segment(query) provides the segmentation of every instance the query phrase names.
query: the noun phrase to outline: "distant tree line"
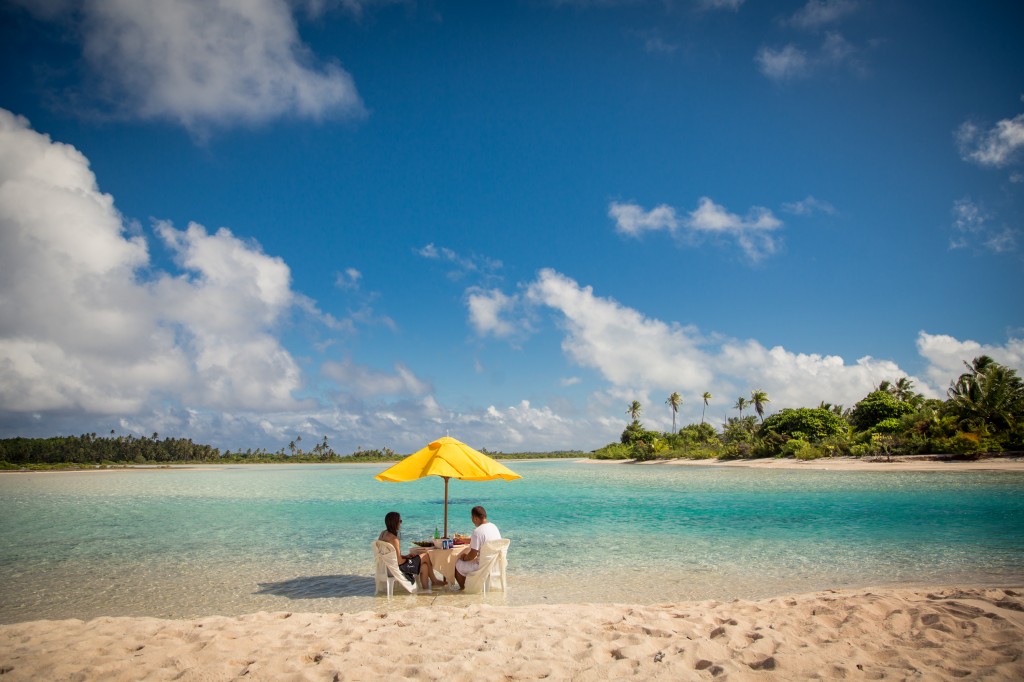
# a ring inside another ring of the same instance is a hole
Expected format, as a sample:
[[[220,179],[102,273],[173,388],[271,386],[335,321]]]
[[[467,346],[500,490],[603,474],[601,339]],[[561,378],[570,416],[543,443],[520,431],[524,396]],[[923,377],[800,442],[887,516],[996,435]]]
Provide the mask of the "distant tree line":
[[[0,440],[0,462],[16,464],[100,464],[216,461],[220,456],[219,449],[206,445],[193,443],[190,439],[168,438],[160,440],[155,432],[151,437],[137,437],[133,435],[104,437],[92,433],[76,436],[41,438],[14,438]]]
[[[594,457],[608,459],[632,459],[792,457],[806,460],[829,456],[882,456],[926,454],[965,456],[1024,450],[1024,383],[1014,370],[1001,365],[986,355],[964,364],[966,371],[950,384],[946,400],[926,399],[914,390],[912,381],[903,376],[893,383],[886,380],[851,408],[823,402],[816,407],[785,408],[765,419],[765,405],[771,401],[765,390],[755,389],[748,398],[740,397],[733,406],[740,416],[728,418],[720,431],[703,420],[674,430],[675,417],[683,398],[676,391],[666,400],[673,417],[673,432],[659,432],[646,429],[639,420],[643,405],[634,399],[626,410],[631,419],[618,441],[595,451]],[[701,396],[705,410],[712,397],[707,391]],[[757,415],[743,415],[748,408]]]
[[[210,445],[193,443],[191,439],[171,438],[160,439],[158,433],[153,433],[151,437],[130,435],[116,435],[113,431],[108,438],[94,433],[73,436],[42,438],[14,438],[0,440],[0,461],[9,468],[27,465],[89,465],[112,466],[131,464],[330,462],[385,461],[399,459],[399,455],[387,448],[376,450],[360,450],[348,456],[339,455],[331,448],[326,436],[308,451],[301,449],[301,437],[297,437],[288,447],[273,452],[263,449],[230,450],[224,451]]]
[[[110,437],[99,436],[95,433],[47,438],[20,438],[0,439],[0,468],[44,467],[117,466],[133,464],[261,463],[279,463],[378,462],[395,461],[404,457],[389,448],[359,450],[347,455],[338,454],[332,449],[326,436],[309,450],[303,450],[301,436],[297,436],[287,447],[274,452],[263,449],[229,450],[222,452],[213,446],[193,443],[191,439],[171,438],[160,439],[157,432],[151,436],[117,435],[112,431]],[[526,459],[546,457],[585,457],[582,451],[544,453],[488,453],[491,457]]]

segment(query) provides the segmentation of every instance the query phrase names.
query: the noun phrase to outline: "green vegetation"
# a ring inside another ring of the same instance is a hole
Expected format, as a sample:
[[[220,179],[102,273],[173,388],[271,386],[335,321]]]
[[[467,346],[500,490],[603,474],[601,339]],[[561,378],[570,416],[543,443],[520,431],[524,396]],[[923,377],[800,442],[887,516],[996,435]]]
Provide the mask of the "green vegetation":
[[[748,398],[740,396],[733,407],[740,416],[728,418],[719,432],[703,420],[674,431],[675,407],[683,400],[675,391],[666,402],[673,407],[673,432],[666,433],[647,430],[638,419],[643,406],[634,399],[627,410],[632,419],[620,436],[620,442],[610,444],[592,453],[597,459],[627,459],[639,461],[680,458],[699,459],[714,458],[787,457],[806,459],[835,456],[869,456],[890,458],[895,455],[934,454],[973,458],[982,454],[1024,450],[1024,383],[1014,370],[1001,365],[985,355],[965,364],[967,370],[949,386],[946,400],[927,400],[913,389],[913,382],[904,376],[894,382],[884,381],[849,410],[822,401],[818,407],[785,408],[765,419],[764,411],[771,398],[761,389],[753,390]],[[706,392],[701,397],[706,407],[712,396]],[[756,415],[743,415],[751,407]]]
[[[840,416],[826,409],[820,408],[785,408],[762,422],[761,430],[765,435],[774,434],[787,439],[798,439],[815,442],[844,435],[848,432],[849,424]]]
[[[160,441],[156,432],[150,437],[123,436],[99,437],[93,433],[79,436],[44,438],[37,439],[17,438],[0,440],[0,462],[18,465],[90,465],[111,466],[119,464],[189,462],[216,461],[220,456],[220,451],[207,445],[194,444],[191,440],[166,438]]]
[[[867,430],[887,420],[899,418],[914,411],[913,406],[885,390],[876,390],[857,403],[851,412],[848,419],[851,426],[859,431]]]

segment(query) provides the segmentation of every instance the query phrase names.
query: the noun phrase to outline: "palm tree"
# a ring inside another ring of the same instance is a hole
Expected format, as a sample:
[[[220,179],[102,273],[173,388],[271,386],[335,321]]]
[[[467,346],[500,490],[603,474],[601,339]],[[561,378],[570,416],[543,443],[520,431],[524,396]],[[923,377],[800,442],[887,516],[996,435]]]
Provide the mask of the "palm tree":
[[[681,396],[677,392],[673,392],[666,401],[670,406],[672,414],[672,432],[675,433],[676,429],[676,416],[679,406],[681,403]]]
[[[914,382],[906,377],[898,379],[891,393],[899,400],[918,407],[924,402],[924,396],[914,390]]]
[[[957,414],[961,423],[978,428],[984,428],[990,425],[998,429],[1013,428],[1024,413],[1024,383],[1014,369],[1008,368],[983,355],[976,358],[969,364],[965,362],[968,370],[952,383],[947,393],[950,404]]]
[[[757,389],[751,392],[751,399],[750,401],[755,411],[758,415],[763,424],[763,419],[764,407],[766,403],[771,402],[766,392],[761,389]]]
[[[835,404],[829,403],[825,401],[821,401],[817,409],[823,409],[828,411],[840,417],[844,416],[844,406],[840,404]]]
[[[638,418],[642,411],[642,407],[640,402],[634,399],[630,404],[627,410],[627,414],[629,414],[631,418],[634,422],[638,421]]]
[[[704,392],[702,397],[703,401],[702,415],[702,419],[701,423],[703,426],[705,419],[705,412],[710,400],[712,399],[712,394],[709,392]]]
[[[733,408],[738,410],[740,414],[740,420],[743,416],[743,411],[748,405],[746,398],[740,396]]]

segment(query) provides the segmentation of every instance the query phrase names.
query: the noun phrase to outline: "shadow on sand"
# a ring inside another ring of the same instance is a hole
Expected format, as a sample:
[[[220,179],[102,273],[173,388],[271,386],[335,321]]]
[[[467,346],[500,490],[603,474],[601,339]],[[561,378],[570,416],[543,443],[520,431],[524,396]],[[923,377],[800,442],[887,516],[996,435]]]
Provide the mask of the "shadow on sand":
[[[372,596],[375,591],[375,581],[372,576],[358,575],[328,575],[326,576],[307,576],[294,578],[278,582],[260,583],[256,594],[270,594],[295,599],[333,598],[359,596]]]

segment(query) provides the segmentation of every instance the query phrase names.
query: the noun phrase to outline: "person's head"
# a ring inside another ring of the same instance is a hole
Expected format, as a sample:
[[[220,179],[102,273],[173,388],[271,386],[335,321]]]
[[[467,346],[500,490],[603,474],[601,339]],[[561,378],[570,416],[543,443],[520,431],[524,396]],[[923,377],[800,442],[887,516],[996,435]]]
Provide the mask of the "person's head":
[[[393,535],[397,536],[402,522],[400,514],[395,511],[393,511],[386,514],[385,519],[385,524],[387,531]]]
[[[471,511],[471,518],[475,526],[478,526],[487,522],[487,517],[486,510],[481,506],[474,506]]]

